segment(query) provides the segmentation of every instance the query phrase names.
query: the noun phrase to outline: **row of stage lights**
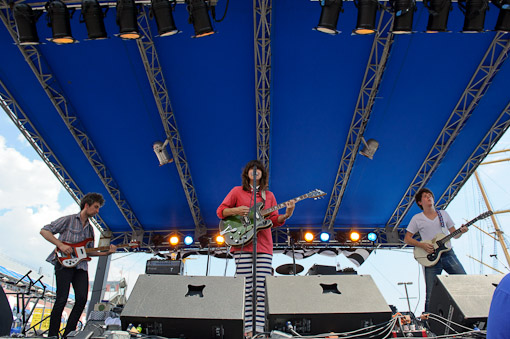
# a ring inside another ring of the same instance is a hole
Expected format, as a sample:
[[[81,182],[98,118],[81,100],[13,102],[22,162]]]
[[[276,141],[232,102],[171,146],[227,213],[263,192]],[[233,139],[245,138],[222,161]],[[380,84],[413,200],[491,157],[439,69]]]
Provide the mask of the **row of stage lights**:
[[[370,243],[374,243],[377,239],[377,234],[374,232],[364,233],[352,230],[347,232],[343,231],[339,231],[334,234],[336,242],[343,244],[347,242],[351,244],[356,244],[367,241]],[[296,243],[302,242],[313,243],[318,237],[318,241],[322,243],[327,243],[331,241],[332,234],[328,232],[315,233],[310,231],[301,232],[293,231],[290,235],[291,239]],[[170,246],[176,247],[180,245],[191,246],[195,244],[194,238],[189,235],[183,237],[178,234],[173,234],[168,237],[168,242]],[[211,240],[219,246],[223,246],[225,242],[224,236],[216,235]],[[207,247],[209,244],[209,239],[204,237],[199,240],[202,247]]]
[[[45,3],[49,24],[52,30],[52,38],[48,40],[58,44],[68,44],[76,42],[72,35],[70,22],[70,18],[74,10],[70,11],[62,0],[51,0]],[[22,45],[40,44],[36,26],[36,22],[42,14],[43,10],[33,10],[27,3],[18,3],[13,6],[13,13],[18,33],[18,42]],[[138,8],[134,0],[117,0],[116,5],[117,16],[116,21],[119,28],[119,37],[123,39],[138,39],[142,37],[139,31],[137,20]],[[107,38],[104,20],[108,6],[105,12],[97,0],[82,0],[81,7],[81,13],[87,29],[88,39],[95,40]],[[208,11],[214,12],[214,7],[210,5],[204,0],[186,0],[187,9],[189,14],[189,21],[193,25],[196,38],[215,34]],[[151,0],[151,10],[156,22],[159,36],[170,36],[180,32],[177,28],[172,14],[176,5],[176,1],[164,0]]]
[[[357,24],[352,33],[362,35],[373,34],[377,31],[375,24],[377,11],[383,8],[393,11],[394,21],[392,31],[393,34],[406,34],[413,33],[412,27],[413,23],[413,16],[416,9],[416,0],[390,0],[388,9],[376,0],[353,0],[358,9]],[[467,33],[475,33],[484,31],[485,14],[489,7],[489,0],[458,0],[459,7],[465,16],[464,24],[462,32]],[[452,9],[452,0],[423,0],[423,4],[429,10],[429,16],[426,33],[448,32],[447,25],[449,13]],[[340,33],[337,29],[339,15],[343,10],[343,0],[320,0],[322,10],[318,25],[315,29],[323,33],[334,34]],[[510,32],[510,0],[494,0],[490,1],[501,10],[500,11],[494,31]]]

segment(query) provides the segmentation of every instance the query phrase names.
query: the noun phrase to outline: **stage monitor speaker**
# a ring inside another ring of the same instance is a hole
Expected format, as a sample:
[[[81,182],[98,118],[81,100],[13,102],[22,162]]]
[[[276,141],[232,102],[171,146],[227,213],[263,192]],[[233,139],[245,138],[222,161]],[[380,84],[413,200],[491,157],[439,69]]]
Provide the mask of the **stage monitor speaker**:
[[[146,275],[140,275],[122,312],[121,317],[122,327],[125,331],[130,323],[136,326],[140,324],[145,334],[169,337],[184,337],[188,339],[238,339],[243,337],[244,331],[244,278],[236,277],[216,277],[164,275]]]
[[[326,275],[324,276],[279,276],[266,278],[266,309],[268,325],[268,330],[278,330],[283,331],[287,330],[286,322],[290,321],[296,331],[302,335],[316,335],[321,333],[350,331],[391,320],[392,312],[370,275]]]
[[[0,285],[0,336],[9,336],[12,324],[13,318],[12,312],[8,300],[2,287]]]
[[[467,327],[471,328],[475,325],[482,330],[486,328],[486,323],[494,290],[504,275],[440,275],[436,277],[431,294],[429,305],[429,312]],[[437,335],[445,334],[447,327],[443,324],[431,318],[429,322],[432,331]],[[451,323],[450,325],[456,332],[464,332],[467,330]],[[450,329],[448,329],[449,334],[455,333]]]

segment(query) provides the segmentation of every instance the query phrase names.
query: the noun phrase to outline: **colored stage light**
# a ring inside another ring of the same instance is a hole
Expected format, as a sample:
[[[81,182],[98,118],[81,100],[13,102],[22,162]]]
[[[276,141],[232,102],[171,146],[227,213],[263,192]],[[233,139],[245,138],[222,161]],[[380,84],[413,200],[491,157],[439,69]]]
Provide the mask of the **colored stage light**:
[[[18,40],[21,45],[39,44],[39,39],[36,28],[36,22],[39,17],[35,13],[30,6],[24,3],[17,3],[13,8],[13,13],[15,20],[17,28],[18,34]]]
[[[330,234],[327,232],[321,232],[320,236],[320,240],[323,242],[328,242],[330,239]]]
[[[351,241],[356,242],[360,240],[360,233],[356,231],[352,231],[349,235]]]
[[[187,235],[184,239],[184,244],[188,246],[194,243],[194,241],[193,237],[188,235],[188,237]]]
[[[358,0],[360,1],[353,1],[358,9],[356,29],[352,33],[360,35],[374,34],[376,31],[375,27],[376,17],[377,11],[379,7],[379,4],[377,0]]]
[[[175,5],[173,7],[169,0],[151,0],[152,10],[156,21],[159,37],[168,36],[173,35],[179,32],[175,25],[175,23],[172,12]]]
[[[367,239],[370,241],[375,242],[377,239],[377,234],[373,232],[371,232],[367,235]]]
[[[220,235],[216,236],[215,240],[217,244],[221,244],[220,245],[224,243],[225,241],[224,237]]]
[[[45,7],[47,11],[53,37],[50,41],[59,44],[68,44],[76,42],[72,36],[70,22],[70,16],[66,4],[59,0],[53,0],[46,3]]]
[[[322,8],[318,26],[314,29],[321,32],[334,35],[340,33],[337,29],[337,25],[339,14],[342,10],[342,0],[321,0],[320,3]]]
[[[394,21],[392,31],[393,34],[408,34],[412,33],[413,17],[416,9],[416,5],[415,0],[393,0],[392,4],[394,11]]]
[[[204,0],[187,0],[187,7],[189,14],[189,22],[193,23],[195,33],[195,37],[202,37],[214,34],[215,33],[209,16],[208,9],[207,5]]]
[[[306,232],[304,235],[304,240],[307,242],[312,242],[314,240],[314,236],[313,233],[309,232]]]
[[[104,15],[100,6],[97,0],[82,0],[82,13],[86,26],[88,34],[88,38],[93,40],[98,39],[106,39],[107,35],[104,23]]]
[[[175,235],[172,235],[169,239],[169,243],[174,246],[178,244],[179,242],[179,237]]]
[[[119,27],[119,36],[123,39],[137,39],[141,37],[138,27],[137,18],[137,12],[136,5],[134,0],[117,0],[117,15],[116,20]]]

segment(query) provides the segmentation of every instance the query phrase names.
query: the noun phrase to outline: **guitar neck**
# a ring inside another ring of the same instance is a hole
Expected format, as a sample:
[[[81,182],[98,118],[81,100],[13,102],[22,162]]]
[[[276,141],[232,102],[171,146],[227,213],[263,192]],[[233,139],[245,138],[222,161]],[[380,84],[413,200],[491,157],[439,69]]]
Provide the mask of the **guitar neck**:
[[[438,241],[438,243],[443,244],[444,244],[450,240],[452,238],[461,233],[461,231],[460,226],[457,230],[451,233],[445,237]],[[478,220],[479,220],[479,217],[478,217],[474,219],[465,224],[461,225],[461,227],[464,226],[468,227],[473,224]]]
[[[273,212],[285,207],[287,202],[288,202],[291,200],[284,202],[267,209],[261,211],[262,216],[264,216],[268,215]],[[303,200],[307,198],[309,194],[305,194],[303,195],[302,195],[293,199],[296,202]]]
[[[102,246],[104,247],[90,248],[86,248],[86,253],[95,252],[99,252],[108,251],[110,248],[110,246]],[[130,247],[130,244],[120,244],[122,245],[118,245],[117,248],[123,248]]]

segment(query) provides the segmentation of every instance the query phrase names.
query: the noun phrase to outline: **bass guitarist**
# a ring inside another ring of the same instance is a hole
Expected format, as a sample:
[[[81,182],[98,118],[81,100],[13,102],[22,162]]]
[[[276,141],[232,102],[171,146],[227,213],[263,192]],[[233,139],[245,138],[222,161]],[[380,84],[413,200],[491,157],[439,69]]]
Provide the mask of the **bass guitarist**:
[[[232,248],[236,264],[236,276],[245,276],[245,329],[247,337],[251,337],[252,332],[263,332],[265,319],[265,277],[271,275],[272,265],[273,241],[271,235],[271,227],[260,230],[257,234],[257,263],[256,267],[257,285],[256,324],[255,331],[253,331],[252,320],[252,290],[253,278],[252,267],[253,247],[251,243],[238,247]],[[236,186],[227,195],[217,210],[217,215],[221,219],[232,216],[248,217],[253,201],[253,168],[256,167],[256,202],[264,202],[264,208],[269,208],[278,205],[273,193],[267,190],[268,182],[268,176],[265,168],[259,160],[252,160],[246,164],[242,172],[242,186]],[[275,227],[283,225],[287,219],[291,217],[295,208],[295,201],[287,201],[285,214],[279,215],[278,211],[274,211],[267,217]]]
[[[433,253],[435,249],[433,245],[429,243],[423,242],[433,240],[438,233],[450,234],[456,231],[453,221],[446,211],[435,209],[434,194],[427,188],[421,188],[415,196],[415,201],[423,212],[414,215],[408,226],[404,241],[406,244],[421,248],[428,253]],[[450,274],[466,274],[465,270],[452,249],[442,253],[437,263],[428,267],[424,267],[424,272],[426,287],[425,308],[425,312],[429,312],[429,307],[430,297],[436,275],[440,275],[443,270]],[[461,233],[454,238],[459,238],[461,234],[467,232],[468,228],[465,226],[460,227]],[[413,238],[418,231],[423,241],[421,242]],[[450,244],[446,245],[451,248]]]
[[[87,261],[82,261],[74,267],[64,267],[58,262],[56,253],[54,250],[46,260],[55,266],[56,286],[56,300],[50,316],[50,321],[48,337],[58,337],[62,313],[67,303],[71,284],[73,287],[75,298],[75,303],[68,319],[63,338],[67,338],[68,333],[76,329],[77,324],[87,302],[88,284]],[[104,203],[104,199],[100,193],[88,193],[81,199],[80,206],[81,210],[80,213],[62,217],[41,228],[40,234],[48,241],[56,246],[58,250],[67,255],[71,254],[73,249],[64,243],[74,244],[83,241],[89,238],[94,238],[94,232],[88,218],[94,217],[98,212],[100,208]],[[87,254],[90,256],[105,256],[115,252],[117,248],[111,244],[109,250],[104,252],[93,252]],[[86,245],[90,248],[93,247],[93,241]],[[60,234],[58,240],[53,234]]]

